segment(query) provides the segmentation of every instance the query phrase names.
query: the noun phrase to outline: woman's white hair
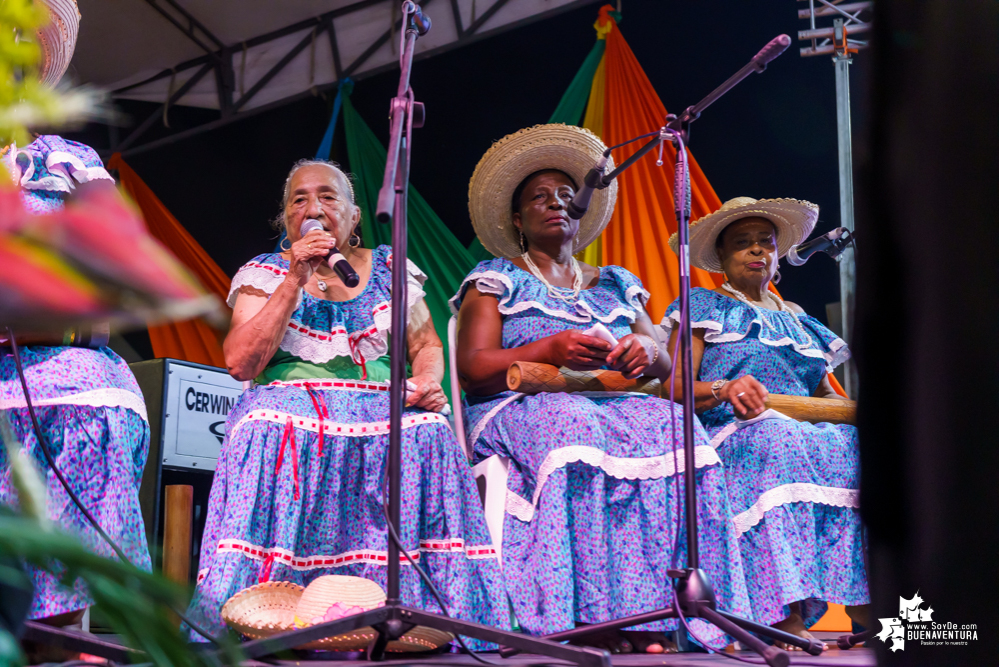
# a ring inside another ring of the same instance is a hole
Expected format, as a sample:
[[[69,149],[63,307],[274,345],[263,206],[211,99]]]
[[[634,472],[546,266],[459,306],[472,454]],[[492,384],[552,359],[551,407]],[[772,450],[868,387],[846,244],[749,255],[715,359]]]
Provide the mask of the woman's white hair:
[[[304,167],[316,165],[323,165],[331,168],[339,182],[341,192],[347,195],[351,205],[356,207],[356,203],[352,181],[350,175],[343,171],[337,163],[328,160],[304,158],[294,163],[286,178],[284,185],[280,212],[272,222],[273,226],[280,231],[284,231],[286,227],[286,210],[290,195],[290,184],[297,171]]]

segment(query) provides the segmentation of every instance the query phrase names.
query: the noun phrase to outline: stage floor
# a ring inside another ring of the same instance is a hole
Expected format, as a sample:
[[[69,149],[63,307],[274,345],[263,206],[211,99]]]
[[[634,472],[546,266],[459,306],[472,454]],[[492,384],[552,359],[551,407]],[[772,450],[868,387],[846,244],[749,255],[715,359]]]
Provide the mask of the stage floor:
[[[429,657],[424,659],[387,660],[380,663],[368,663],[350,660],[314,660],[304,661],[277,660],[266,662],[249,661],[243,664],[248,667],[307,665],[311,667],[344,667],[348,665],[375,664],[387,667],[483,667],[468,655],[447,654]],[[702,667],[745,664],[724,656],[701,653],[684,653],[665,655],[614,655],[612,659],[614,667],[655,667],[661,665],[673,667]],[[797,664],[822,664],[831,667],[874,667],[876,663],[873,649],[855,647],[847,652],[836,649],[835,640],[841,633],[826,633],[814,632],[816,636],[830,644],[830,648],[821,656],[811,656],[802,652],[792,652],[791,667]],[[525,655],[504,659],[495,654],[486,653],[483,657],[501,667],[532,667],[538,665],[567,665],[538,656]],[[749,651],[741,651],[737,655],[742,658],[762,662],[756,654]]]

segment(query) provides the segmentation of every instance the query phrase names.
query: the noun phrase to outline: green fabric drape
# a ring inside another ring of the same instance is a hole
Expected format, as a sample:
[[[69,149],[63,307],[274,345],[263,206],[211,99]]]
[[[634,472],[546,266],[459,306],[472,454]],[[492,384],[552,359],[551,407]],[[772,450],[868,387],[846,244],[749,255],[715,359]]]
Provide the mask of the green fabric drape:
[[[445,363],[448,359],[447,326],[451,313],[447,302],[455,293],[462,280],[476,262],[411,184],[408,193],[408,256],[430,277],[425,286],[426,300],[438,334],[445,345]],[[344,90],[342,109],[346,133],[348,161],[353,174],[356,203],[361,209],[361,227],[364,243],[368,248],[383,244],[391,245],[392,227],[375,221],[378,193],[382,183],[386,161],[386,150],[352,105],[348,90]],[[443,386],[450,398],[449,377],[446,372]]]
[[[606,46],[606,39],[598,39],[565,92],[555,110],[549,119],[547,123],[563,123],[569,125],[579,125],[584,115],[595,73],[604,54]]]
[[[547,123],[561,123],[579,126],[585,112],[593,79],[606,47],[606,40],[598,39],[580,67]],[[488,260],[493,258],[492,254],[487,251],[476,236],[467,248],[470,255],[476,262]]]

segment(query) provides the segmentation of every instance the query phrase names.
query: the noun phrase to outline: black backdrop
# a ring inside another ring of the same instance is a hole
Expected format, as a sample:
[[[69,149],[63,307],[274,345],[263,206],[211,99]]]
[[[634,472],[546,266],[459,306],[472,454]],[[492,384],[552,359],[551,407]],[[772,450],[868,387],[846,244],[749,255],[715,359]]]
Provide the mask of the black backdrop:
[[[874,639],[883,665],[999,665],[999,482],[999,439],[995,421],[999,411],[999,298],[999,229],[995,207],[999,168],[999,5],[991,0],[963,1],[877,1],[875,47],[868,55],[873,68],[871,76],[872,124],[858,144],[867,148],[858,165],[858,232],[863,244],[859,250],[857,356],[861,375],[862,511],[868,526],[876,617],[898,617],[900,596],[910,599],[918,592],[936,623],[977,624],[977,638],[964,646],[926,646],[907,638],[904,649],[892,652]]]
[[[518,129],[547,120],[595,40],[593,26],[600,3],[595,4],[416,63],[412,83],[418,98],[427,105],[428,123],[415,137],[412,181],[462,243],[473,238],[467,211],[467,184],[476,163],[492,141]],[[277,213],[283,178],[293,160],[314,155],[327,123],[332,99],[315,98],[252,117],[211,132],[125,159],[229,275],[256,254],[273,248],[273,233],[267,222]],[[722,200],[738,196],[802,198],[822,206],[819,232],[839,225],[834,74],[829,57],[800,58],[795,42],[763,75],[754,75],[704,114],[692,130],[692,150]],[[778,33],[795,34],[806,23],[797,19],[795,2],[744,3],[727,0],[674,1],[625,0],[621,29],[669,111],[677,112],[700,99],[729,76]],[[838,269],[830,259],[820,256],[801,269],[783,268],[782,293],[825,322],[825,304],[838,300]],[[383,140],[387,139],[387,108],[397,83],[397,71],[358,81],[352,99],[362,116]],[[170,110],[170,124],[175,130],[214,116],[214,112],[176,107]],[[93,125],[75,136],[103,151],[110,142],[107,128]],[[149,103],[123,102],[119,105],[136,123],[157,108]],[[342,126],[334,143],[334,158],[346,163]],[[854,124],[863,124],[864,109],[859,99],[854,105]],[[855,84],[862,80],[862,53],[855,68]],[[159,125],[144,140],[161,136]]]

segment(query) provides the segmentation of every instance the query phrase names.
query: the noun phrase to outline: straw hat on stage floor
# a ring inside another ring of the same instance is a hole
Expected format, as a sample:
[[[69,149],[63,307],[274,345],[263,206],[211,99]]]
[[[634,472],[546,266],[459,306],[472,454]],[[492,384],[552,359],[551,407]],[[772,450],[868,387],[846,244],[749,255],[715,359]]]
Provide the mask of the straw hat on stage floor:
[[[249,587],[237,593],[226,602],[221,612],[226,623],[242,634],[253,639],[259,639],[296,629],[301,629],[384,606],[386,594],[376,582],[353,576],[327,575],[318,578],[305,587],[289,582],[268,582]],[[397,640],[388,643],[386,650],[392,652],[421,652],[435,650],[451,641],[454,637],[448,633],[417,625]],[[378,635],[372,627],[365,627],[351,632],[305,644],[296,648],[331,651],[363,651]]]

